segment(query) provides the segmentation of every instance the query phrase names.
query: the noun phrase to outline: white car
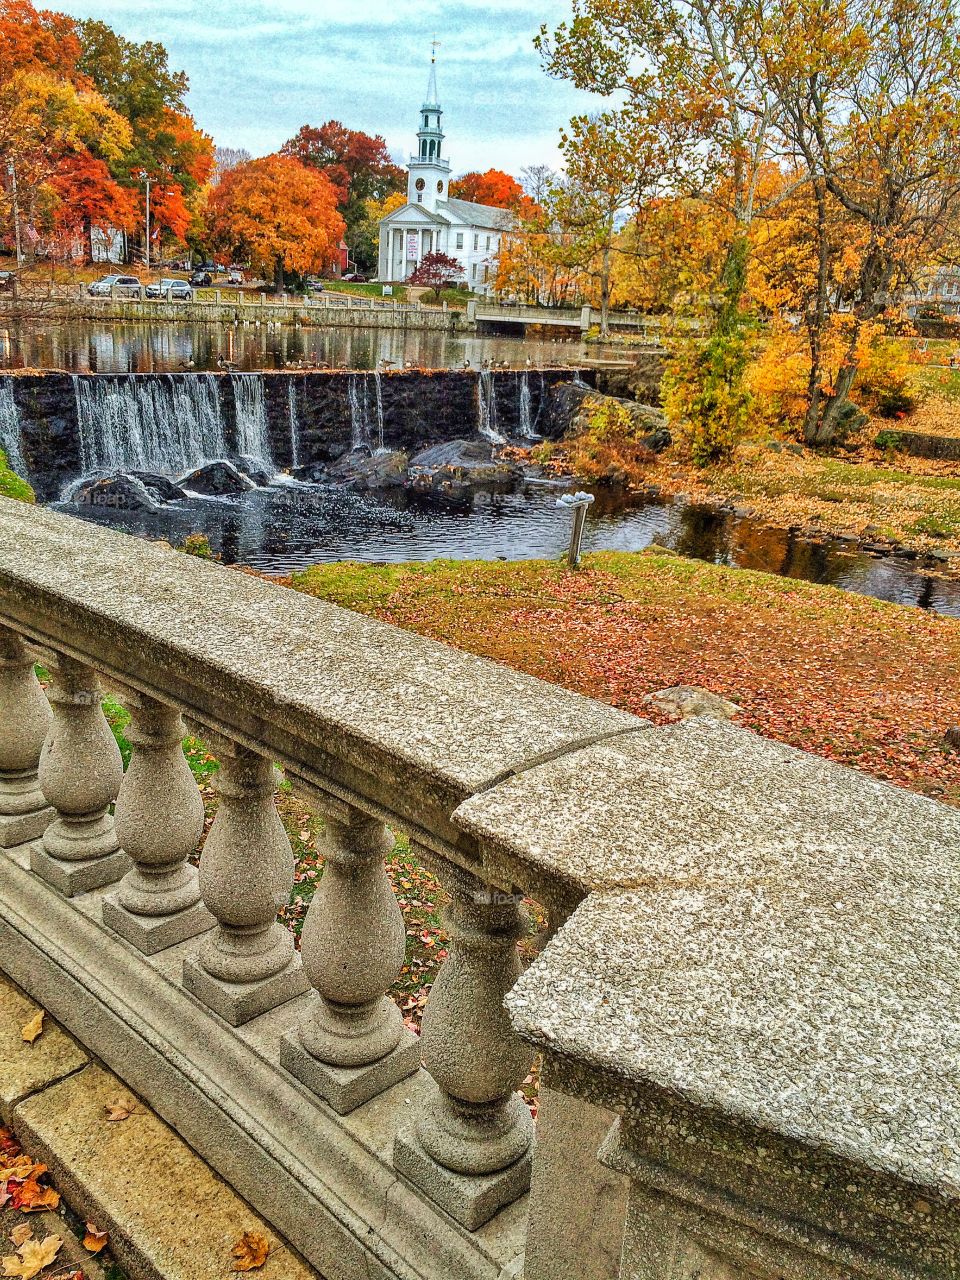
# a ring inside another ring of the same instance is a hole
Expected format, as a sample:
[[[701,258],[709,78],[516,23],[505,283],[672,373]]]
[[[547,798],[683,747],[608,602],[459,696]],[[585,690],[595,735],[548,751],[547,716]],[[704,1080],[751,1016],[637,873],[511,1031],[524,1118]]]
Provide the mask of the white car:
[[[128,296],[139,296],[141,285],[140,280],[133,276],[125,275],[108,275],[88,285],[88,293],[92,296],[111,296],[111,290],[115,290],[117,294]]]
[[[163,279],[146,287],[146,297],[153,299],[161,298],[165,299],[190,301],[194,297],[189,282],[178,278]]]

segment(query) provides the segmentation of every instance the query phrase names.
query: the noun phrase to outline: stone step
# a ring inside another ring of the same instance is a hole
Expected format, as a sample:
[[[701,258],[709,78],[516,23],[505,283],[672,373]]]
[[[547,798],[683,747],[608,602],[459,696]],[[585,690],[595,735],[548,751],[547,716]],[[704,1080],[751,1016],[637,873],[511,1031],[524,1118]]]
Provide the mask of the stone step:
[[[112,1250],[131,1280],[205,1280],[232,1275],[234,1245],[245,1232],[259,1233],[270,1242],[266,1264],[251,1273],[261,1280],[321,1280],[318,1276],[173,1130],[48,1018],[42,1036],[30,1047],[19,1033],[38,1008],[0,976],[0,1114],[33,1157],[48,1165],[57,1188],[76,1213],[110,1232]],[[109,1121],[107,1110],[120,1101],[131,1111],[128,1119]]]

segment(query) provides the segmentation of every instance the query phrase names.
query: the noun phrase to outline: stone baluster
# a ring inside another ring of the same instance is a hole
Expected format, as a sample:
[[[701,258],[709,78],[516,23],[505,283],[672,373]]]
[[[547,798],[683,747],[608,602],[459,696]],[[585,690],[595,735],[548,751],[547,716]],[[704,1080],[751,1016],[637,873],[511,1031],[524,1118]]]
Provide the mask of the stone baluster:
[[[48,695],[52,709],[52,718],[39,762],[39,779],[44,795],[56,812],[54,818],[30,852],[32,870],[67,897],[113,883],[127,871],[130,862],[120,848],[110,807],[116,798],[124,774],[120,752],[102,709],[103,692],[95,672],[82,662],[58,656],[51,672],[52,682]]]
[[[516,896],[499,893],[468,873],[424,855],[435,867],[452,898],[444,920],[450,936],[448,957],[434,983],[423,1024],[421,1042],[425,1067],[437,1084],[412,1127],[397,1136],[394,1154],[396,1170],[465,1227],[473,1231],[528,1189],[530,1178],[533,1128],[529,1110],[516,1088],[528,1071],[534,1053],[513,1033],[502,1002],[521,971],[516,944],[525,931],[526,916]]]
[[[242,746],[213,739],[222,765],[216,783],[222,801],[201,855],[199,879],[202,899],[218,924],[196,955],[184,961],[184,984],[190,992],[235,1027],[304,992],[310,987],[290,932],[276,919],[278,910],[288,902],[295,866],[290,844],[275,808],[275,773],[269,760]]]
[[[302,787],[325,817],[324,871],[302,929],[301,950],[305,970],[315,990],[307,1018],[282,1040],[281,1064],[343,1115],[419,1069],[420,1057],[419,1037],[404,1027],[399,1007],[384,994],[396,979],[405,956],[405,930],[401,913],[383,864],[395,841],[383,823],[349,806]]]
[[[125,732],[133,750],[115,808],[116,834],[133,864],[114,893],[103,900],[103,922],[148,955],[210,929],[216,922],[201,902],[197,871],[187,860],[195,851],[203,828],[203,801],[182,749],[185,728],[178,710],[133,692],[123,698],[132,718]]]
[[[10,848],[40,837],[54,815],[41,790],[38,777],[39,760],[51,716],[50,706],[36,676],[33,660],[20,637],[5,628],[0,628],[0,848]]]

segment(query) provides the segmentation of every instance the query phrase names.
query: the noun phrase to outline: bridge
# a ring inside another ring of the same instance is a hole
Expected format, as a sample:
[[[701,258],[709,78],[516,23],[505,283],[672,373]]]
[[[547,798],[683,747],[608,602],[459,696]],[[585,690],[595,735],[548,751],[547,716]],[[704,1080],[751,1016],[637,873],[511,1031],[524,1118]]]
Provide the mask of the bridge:
[[[470,300],[467,307],[467,324],[490,323],[526,326],[535,325],[576,329],[584,333],[601,323],[601,310],[587,305],[580,307],[552,307],[502,304],[491,299]],[[660,321],[641,311],[610,311],[607,322],[611,328],[634,330],[653,337],[659,337]]]

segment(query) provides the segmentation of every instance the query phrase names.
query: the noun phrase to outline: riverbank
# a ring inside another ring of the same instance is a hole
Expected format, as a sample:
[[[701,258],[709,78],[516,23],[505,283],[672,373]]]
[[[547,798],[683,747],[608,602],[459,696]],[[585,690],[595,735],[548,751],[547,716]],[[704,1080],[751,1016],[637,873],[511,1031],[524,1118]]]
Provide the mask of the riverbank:
[[[949,576],[960,576],[960,461],[913,457],[896,447],[898,430],[960,438],[960,402],[945,395],[930,398],[916,413],[903,420],[872,419],[859,434],[831,453],[807,448],[790,437],[742,442],[729,462],[702,468],[694,466],[679,442],[656,456],[648,455],[617,477],[632,489],[653,496],[732,510],[814,540],[837,539],[876,553],[890,553],[923,558]],[[575,437],[558,446],[549,446],[546,466],[559,473],[580,473],[587,449]],[[601,459],[609,455],[618,469],[623,467],[624,450],[612,451],[608,441]]]
[[[284,580],[292,587],[435,638],[654,719],[646,694],[685,683],[703,687],[741,706],[737,724],[960,806],[960,757],[943,744],[944,731],[960,723],[960,622],[812,584],[648,552],[590,554],[581,573],[571,573],[553,562],[450,562],[380,566],[340,563],[317,566]]]

